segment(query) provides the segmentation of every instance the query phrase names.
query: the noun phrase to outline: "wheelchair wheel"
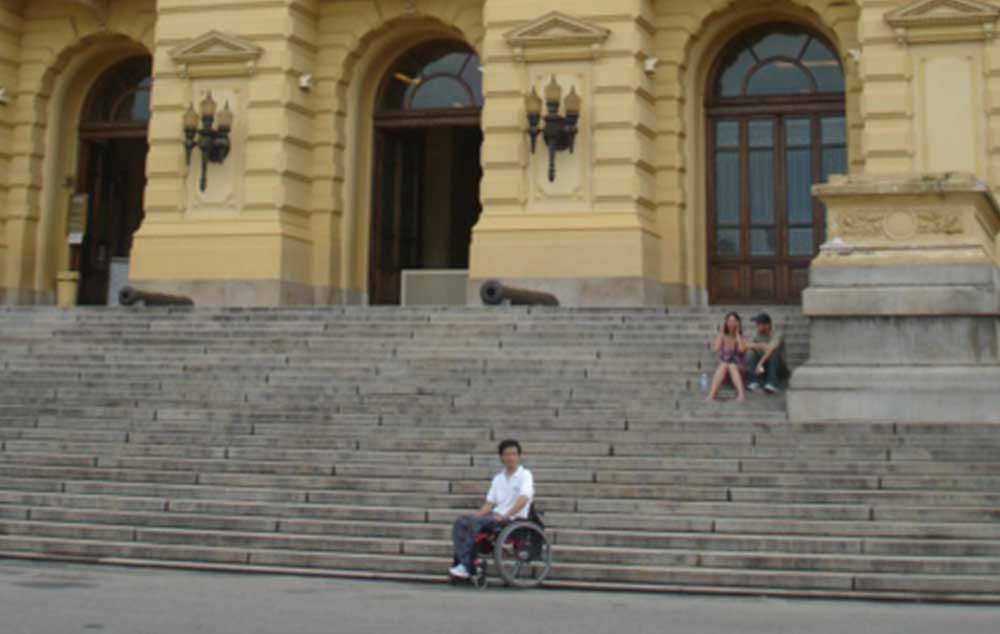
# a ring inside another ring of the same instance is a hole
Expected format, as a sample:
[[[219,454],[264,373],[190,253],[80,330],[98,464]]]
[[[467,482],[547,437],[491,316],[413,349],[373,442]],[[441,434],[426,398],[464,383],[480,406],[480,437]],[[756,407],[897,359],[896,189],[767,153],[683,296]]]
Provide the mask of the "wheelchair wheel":
[[[517,588],[530,588],[540,585],[548,574],[551,567],[551,555],[550,548],[544,533],[540,527],[530,522],[522,522],[509,525],[500,532],[495,542],[494,556],[499,574],[507,585]]]

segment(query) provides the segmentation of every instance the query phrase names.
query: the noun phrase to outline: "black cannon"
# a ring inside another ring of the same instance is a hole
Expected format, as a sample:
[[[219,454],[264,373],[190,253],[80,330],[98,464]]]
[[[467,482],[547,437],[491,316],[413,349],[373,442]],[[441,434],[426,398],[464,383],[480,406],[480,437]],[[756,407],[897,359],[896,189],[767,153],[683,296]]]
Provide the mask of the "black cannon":
[[[480,296],[485,305],[497,306],[507,302],[512,305],[529,306],[533,305],[544,306],[559,306],[558,298],[549,293],[506,286],[497,280],[488,280],[481,285]]]
[[[124,306],[132,306],[141,302],[144,306],[194,306],[194,302],[191,298],[183,296],[143,291],[127,286],[119,290],[119,303]]]

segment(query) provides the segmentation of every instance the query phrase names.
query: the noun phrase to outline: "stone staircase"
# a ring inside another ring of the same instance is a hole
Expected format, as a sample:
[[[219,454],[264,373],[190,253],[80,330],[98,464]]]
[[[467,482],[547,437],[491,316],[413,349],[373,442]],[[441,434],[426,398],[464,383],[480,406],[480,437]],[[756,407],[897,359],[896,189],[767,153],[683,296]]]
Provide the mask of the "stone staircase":
[[[697,377],[715,366],[706,344],[726,310],[392,309],[340,308],[214,310],[0,309],[0,556],[80,559],[88,561],[363,577],[442,580],[450,558],[450,524],[460,510],[477,508],[498,465],[494,447],[503,436],[519,437],[536,480],[554,550],[551,585],[707,592],[995,601],[1000,597],[1000,427],[939,424],[795,425],[786,422],[783,397],[751,395],[748,403],[703,403]],[[807,323],[788,308],[773,308],[775,319],[785,326],[794,363],[806,357]]]

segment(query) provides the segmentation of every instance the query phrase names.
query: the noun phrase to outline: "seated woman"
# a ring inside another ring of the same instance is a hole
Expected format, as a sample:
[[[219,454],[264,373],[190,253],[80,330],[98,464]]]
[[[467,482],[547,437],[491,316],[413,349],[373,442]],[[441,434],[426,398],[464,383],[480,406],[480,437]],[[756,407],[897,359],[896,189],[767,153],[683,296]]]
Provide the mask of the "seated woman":
[[[706,401],[714,401],[718,391],[728,377],[732,382],[737,392],[739,401],[745,401],[744,384],[742,374],[747,348],[747,343],[743,337],[741,319],[737,313],[733,312],[727,314],[723,324],[712,345],[712,350],[718,354],[719,365],[714,375]]]

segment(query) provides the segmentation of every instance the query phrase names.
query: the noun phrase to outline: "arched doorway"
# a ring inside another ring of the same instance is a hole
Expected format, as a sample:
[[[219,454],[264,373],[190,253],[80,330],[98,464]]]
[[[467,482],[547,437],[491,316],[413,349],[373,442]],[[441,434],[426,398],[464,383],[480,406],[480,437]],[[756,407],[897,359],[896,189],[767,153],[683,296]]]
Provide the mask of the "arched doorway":
[[[479,57],[462,43],[436,40],[412,49],[391,66],[380,87],[375,112],[375,146],[369,274],[369,296],[371,304],[400,304],[402,272],[409,269],[461,270],[468,268],[471,232],[480,214],[479,186],[482,173],[480,168],[482,88]]]
[[[847,169],[847,134],[845,118],[845,83],[841,64],[829,41],[799,26],[781,24],[755,29],[738,37],[718,59],[706,97],[707,128],[707,199],[710,302],[717,303],[767,302],[798,303],[808,282],[808,267],[825,238],[825,211],[811,195],[811,186]]]
[[[126,262],[131,249],[133,235],[144,219],[143,200],[146,180],[145,166],[148,149],[147,136],[150,117],[150,98],[152,85],[151,58],[141,55],[118,63],[103,74],[95,83],[84,103],[79,130],[80,138],[80,154],[77,182],[77,199],[85,201],[85,230],[78,248],[74,248],[72,267],[80,271],[78,303],[82,305],[103,305],[108,303],[109,281],[113,264]]]

